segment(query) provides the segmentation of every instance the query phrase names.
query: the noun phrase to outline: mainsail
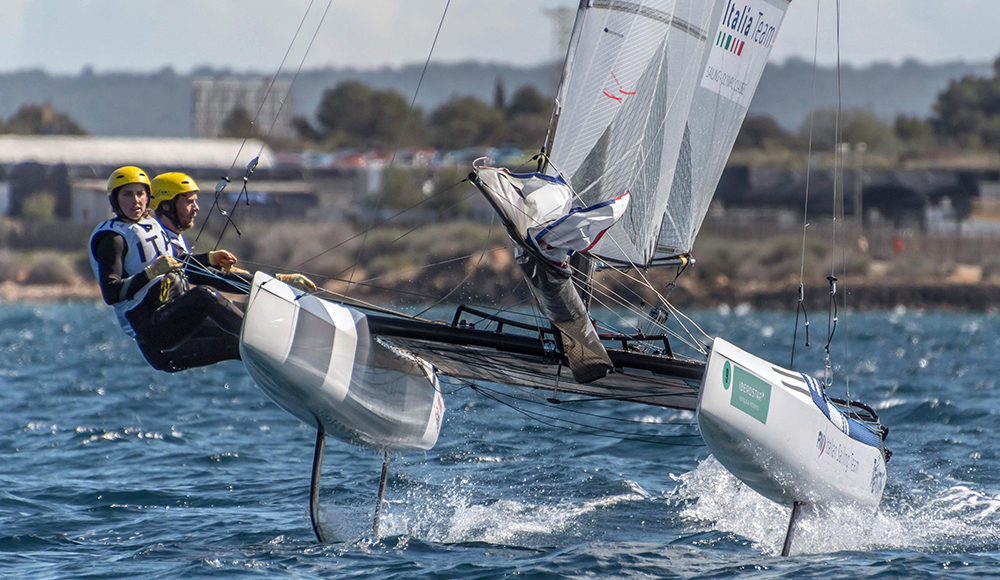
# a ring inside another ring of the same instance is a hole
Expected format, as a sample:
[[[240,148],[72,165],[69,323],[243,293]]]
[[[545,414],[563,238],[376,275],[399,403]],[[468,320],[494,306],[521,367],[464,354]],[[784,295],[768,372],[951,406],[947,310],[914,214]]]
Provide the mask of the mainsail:
[[[562,176],[577,193],[582,205],[591,205],[630,192],[632,200],[623,218],[591,251],[611,263],[647,266],[661,258],[689,252],[703,220],[769,54],[789,0],[581,0],[555,105],[553,131],[549,136],[550,162],[547,172]]]

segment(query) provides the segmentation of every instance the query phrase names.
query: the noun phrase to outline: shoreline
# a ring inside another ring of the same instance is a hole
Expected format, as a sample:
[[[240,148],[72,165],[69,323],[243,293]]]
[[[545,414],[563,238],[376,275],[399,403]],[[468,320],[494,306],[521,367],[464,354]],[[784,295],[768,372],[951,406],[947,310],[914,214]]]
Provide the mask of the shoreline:
[[[900,307],[914,309],[969,312],[988,312],[1000,310],[1000,282],[963,283],[945,282],[904,284],[897,282],[863,280],[852,284],[842,284],[838,289],[838,304],[843,305],[843,292],[847,291],[847,306],[853,310],[889,310]],[[798,284],[776,283],[749,283],[741,286],[729,285],[713,287],[709,293],[702,285],[689,286],[681,283],[673,292],[671,302],[682,308],[715,308],[745,304],[759,310],[785,310],[797,306]],[[102,302],[101,293],[96,284],[88,281],[69,284],[32,285],[9,282],[0,283],[0,303],[61,303]],[[824,309],[828,306],[829,288],[816,286],[805,288],[805,306],[810,309]]]

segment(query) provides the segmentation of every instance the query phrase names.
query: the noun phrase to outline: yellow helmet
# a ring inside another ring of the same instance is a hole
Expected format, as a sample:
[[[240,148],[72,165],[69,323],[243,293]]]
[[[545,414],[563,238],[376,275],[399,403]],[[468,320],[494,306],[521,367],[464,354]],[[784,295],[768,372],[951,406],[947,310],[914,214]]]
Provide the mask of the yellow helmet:
[[[148,191],[151,185],[146,173],[140,168],[133,166],[125,166],[117,169],[112,173],[108,180],[107,189],[110,197],[116,189],[122,186],[134,183],[140,183],[145,185]]]
[[[150,205],[151,209],[155,210],[159,207],[161,203],[172,200],[179,195],[199,191],[197,183],[189,176],[185,174],[177,172],[171,172],[158,175],[153,180],[151,186],[151,196]]]

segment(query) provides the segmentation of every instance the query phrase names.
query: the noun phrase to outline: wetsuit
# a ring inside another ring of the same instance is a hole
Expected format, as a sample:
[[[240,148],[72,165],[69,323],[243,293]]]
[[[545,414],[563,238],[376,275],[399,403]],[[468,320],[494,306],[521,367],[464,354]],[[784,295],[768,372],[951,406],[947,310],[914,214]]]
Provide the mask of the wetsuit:
[[[91,265],[99,282],[105,302],[114,307],[120,324],[125,332],[136,339],[147,361],[156,369],[171,372],[239,357],[238,338],[242,321],[242,312],[230,301],[208,286],[190,286],[187,275],[176,271],[149,280],[143,269],[161,255],[177,255],[165,229],[149,217],[133,223],[114,218],[97,226],[90,240]],[[203,324],[210,320],[213,326],[206,329]],[[197,341],[187,345],[190,339]],[[225,348],[219,348],[220,340]]]
[[[161,346],[165,344],[172,344],[175,338],[168,334],[157,341],[139,341],[140,348],[148,362],[155,368],[171,372],[208,365],[227,360],[240,360],[239,345],[239,327],[234,334],[223,328],[216,319],[210,317],[201,317],[200,322],[178,345],[172,348]],[[202,296],[211,288],[231,292],[245,292],[237,284],[251,284],[249,280],[237,274],[210,266],[208,254],[192,254],[183,236],[163,227],[175,257],[182,261],[195,263],[200,267],[187,271],[187,277]],[[201,308],[214,308],[213,301],[206,301],[202,304],[195,304],[185,299],[190,291],[184,293],[177,301],[176,307],[172,302],[168,306],[157,309],[161,316],[176,316],[187,317],[194,314]],[[213,290],[211,294],[229,310],[239,307]],[[152,320],[155,325],[159,320]]]

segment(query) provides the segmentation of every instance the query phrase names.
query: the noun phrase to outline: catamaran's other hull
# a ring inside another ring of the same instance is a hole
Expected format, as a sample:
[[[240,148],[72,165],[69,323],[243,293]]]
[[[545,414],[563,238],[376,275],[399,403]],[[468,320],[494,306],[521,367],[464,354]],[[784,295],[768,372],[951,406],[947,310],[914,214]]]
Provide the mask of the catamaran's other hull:
[[[431,365],[405,351],[371,336],[366,316],[357,310],[307,295],[263,273],[257,273],[254,278],[242,329],[240,349],[244,364],[259,387],[280,406],[304,422],[347,442],[383,449],[430,449],[437,441],[444,408],[437,377]]]
[[[440,374],[464,379],[489,381],[509,385],[549,390],[557,400],[567,393],[599,398],[630,401],[657,406],[695,410],[705,363],[658,355],[607,348],[607,352],[615,370],[605,377],[583,384],[574,381],[563,360],[537,337],[509,334],[492,331],[372,314],[367,317],[371,332],[387,342],[414,353],[431,363]]]
[[[753,489],[772,501],[790,505],[797,502],[826,506],[852,503],[875,510],[881,500],[887,472],[881,439],[872,429],[858,421],[848,418],[827,399],[815,379],[777,366],[750,354],[721,339],[715,338],[702,386],[697,413],[701,434],[708,447],[723,466]]]

